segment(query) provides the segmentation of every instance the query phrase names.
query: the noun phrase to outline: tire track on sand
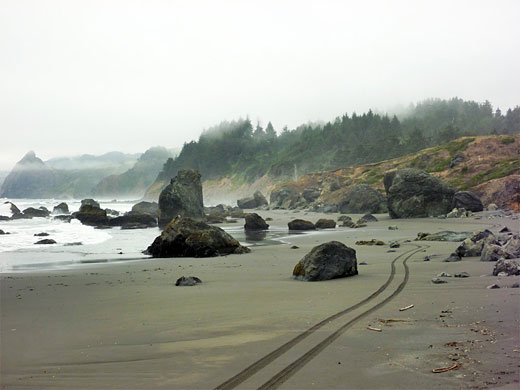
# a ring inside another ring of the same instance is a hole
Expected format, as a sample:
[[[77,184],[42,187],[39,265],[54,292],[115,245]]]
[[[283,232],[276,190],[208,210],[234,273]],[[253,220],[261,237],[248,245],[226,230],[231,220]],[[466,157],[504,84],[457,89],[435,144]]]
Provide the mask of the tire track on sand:
[[[351,306],[328,317],[293,338],[289,341],[253,363],[237,374],[216,387],[215,390],[233,389],[246,380],[258,372],[266,366],[300,342],[328,323],[341,317],[351,312],[368,303],[382,293],[390,284],[393,280],[396,272],[396,262],[401,258],[408,255],[403,262],[407,273],[407,267],[405,263],[411,256],[425,248],[425,246],[411,244],[418,248],[404,252],[396,257],[391,263],[391,270],[388,279],[376,291],[366,298]],[[408,279],[408,272],[404,278]],[[359,316],[355,318],[360,320]],[[346,326],[344,325],[340,330]]]

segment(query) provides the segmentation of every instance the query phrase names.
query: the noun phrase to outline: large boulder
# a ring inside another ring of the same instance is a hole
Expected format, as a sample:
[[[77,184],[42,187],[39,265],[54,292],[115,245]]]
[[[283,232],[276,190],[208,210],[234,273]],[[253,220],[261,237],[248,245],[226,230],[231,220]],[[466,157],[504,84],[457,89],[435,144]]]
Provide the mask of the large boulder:
[[[387,194],[388,208],[389,213],[392,218],[426,217],[444,215],[450,211],[455,190],[446,183],[439,179],[430,175],[423,171],[411,168],[408,168],[386,173],[384,179],[385,190]]]
[[[275,209],[293,209],[305,206],[307,203],[303,197],[292,187],[287,186],[276,190],[272,191],[270,195],[270,208]]]
[[[44,207],[41,207],[37,209],[32,207],[23,210],[23,217],[26,218],[36,218],[34,217],[44,218],[48,217],[50,214],[49,210]]]
[[[109,226],[120,226],[124,229],[133,229],[153,227],[157,227],[157,218],[149,214],[142,214],[135,212],[129,212],[124,215],[109,219]]]
[[[251,214],[246,214],[245,218],[245,222],[244,229],[247,230],[266,230],[270,227],[269,226],[262,217],[255,213],[249,213]]]
[[[386,213],[387,209],[386,200],[380,192],[365,184],[361,184],[356,186],[345,194],[342,199],[338,202],[339,206],[339,211],[342,213]]]
[[[251,252],[248,248],[244,247],[235,239],[223,230],[217,227],[209,225],[201,221],[188,217],[178,216],[169,223],[160,236],[158,236],[145,252],[155,257],[211,257],[230,254],[238,254]]]
[[[89,204],[85,204],[81,206],[79,211],[73,214],[74,217],[79,220],[82,224],[92,226],[96,226],[100,227],[109,225],[109,219],[107,215],[106,210],[100,208]]]
[[[314,224],[312,222],[300,219],[296,219],[289,222],[288,225],[289,230],[315,230],[316,228]]]
[[[483,211],[483,205],[479,197],[475,194],[471,192],[467,191],[460,191],[455,193],[452,202],[451,208],[463,209],[475,212]]]
[[[323,229],[334,228],[336,227],[336,223],[334,220],[330,219],[320,219],[316,222],[315,227],[318,229]]]
[[[61,202],[61,203],[53,207],[53,214],[69,214],[69,209],[67,203],[63,202]]]
[[[171,220],[179,215],[201,220],[205,217],[204,212],[202,192],[201,177],[200,173],[194,169],[186,169],[179,171],[176,177],[172,178],[170,184],[164,188],[159,197],[159,226],[166,226]]]
[[[130,213],[143,214],[147,214],[152,216],[156,218],[158,218],[159,208],[158,209],[158,204],[159,203],[155,202],[142,201],[138,203],[134,205],[133,205]]]
[[[293,271],[293,275],[296,279],[308,281],[320,281],[356,275],[358,274],[357,267],[356,251],[340,242],[336,241],[331,241],[313,248],[303,259],[298,262]]]

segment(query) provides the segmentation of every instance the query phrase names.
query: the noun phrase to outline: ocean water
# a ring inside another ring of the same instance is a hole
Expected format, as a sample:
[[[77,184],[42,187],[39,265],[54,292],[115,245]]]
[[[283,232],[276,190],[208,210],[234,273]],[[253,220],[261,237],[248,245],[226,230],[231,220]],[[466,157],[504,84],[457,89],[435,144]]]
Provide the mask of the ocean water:
[[[31,270],[64,268],[74,265],[89,264],[97,262],[125,261],[148,258],[142,252],[160,232],[158,228],[127,230],[122,230],[118,227],[110,229],[96,229],[90,226],[82,225],[78,220],[72,219],[70,223],[52,219],[52,214],[50,218],[37,218],[6,221],[0,221],[0,229],[10,234],[0,235],[0,273]],[[30,206],[36,208],[43,206],[50,210],[63,201],[68,204],[70,213],[79,210],[81,200],[41,199],[9,199],[1,198],[0,205],[9,200],[13,203],[22,211]],[[101,207],[116,210],[122,213],[129,211],[135,202],[115,201],[100,201]],[[40,239],[54,239],[58,244],[46,245],[34,245]],[[42,232],[49,233],[47,237],[38,237],[34,235]]]
[[[72,219],[70,223],[52,219],[52,214],[50,218],[40,218],[0,221],[0,229],[11,234],[0,235],[0,273],[15,272],[40,271],[86,266],[96,263],[105,263],[146,260],[151,258],[142,253],[162,231],[158,228],[122,230],[118,227],[107,229],[99,229],[81,224],[78,220]],[[289,242],[290,236],[297,233],[291,233],[284,227],[271,227],[268,232],[248,234],[244,231],[241,219],[238,224],[221,227],[246,246],[276,245]],[[81,200],[39,199],[9,199],[1,198],[0,204],[9,201],[13,203],[22,211],[29,207],[39,208],[43,206],[52,211],[54,207],[63,201],[68,204],[70,213],[79,210]],[[116,210],[122,213],[130,211],[135,201],[99,201],[101,207]],[[34,245],[40,239],[53,239],[58,243],[50,245]],[[42,232],[49,233],[47,237],[39,237],[34,235]]]

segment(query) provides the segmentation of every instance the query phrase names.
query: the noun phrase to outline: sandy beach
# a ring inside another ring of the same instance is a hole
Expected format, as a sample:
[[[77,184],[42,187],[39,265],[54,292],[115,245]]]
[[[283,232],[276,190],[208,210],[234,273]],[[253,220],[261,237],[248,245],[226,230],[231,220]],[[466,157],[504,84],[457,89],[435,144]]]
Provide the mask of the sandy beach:
[[[481,218],[391,220],[388,215],[376,215],[379,220],[361,229],[338,228],[291,236],[278,245],[253,247],[249,254],[212,258],[187,258],[153,259],[112,264],[97,264],[59,271],[1,274],[0,380],[2,389],[212,389],[216,388],[355,389],[519,388],[520,370],[520,289],[510,288],[520,277],[492,277],[494,263],[480,262],[478,258],[466,258],[454,263],[441,262],[457,247],[459,243],[414,241],[418,232],[498,230],[502,225],[519,232],[519,221],[508,217],[489,218],[485,212]],[[352,277],[321,282],[300,282],[291,277],[294,265],[314,246],[332,240],[341,241],[357,251],[359,275]],[[276,210],[258,212],[274,227],[286,227],[288,221],[298,217],[316,222],[320,217],[337,219],[338,215]],[[182,276],[198,276],[204,283],[191,287],[175,287],[175,280]],[[452,274],[463,271],[470,273],[468,278],[446,277],[448,283],[437,285],[430,280],[442,272]],[[385,241],[385,246],[359,246],[354,242],[374,238]],[[432,373],[432,369],[451,366],[455,363],[459,368],[442,373]],[[395,240],[401,241],[401,247],[390,250],[388,243]],[[486,289],[495,282],[501,289]],[[423,261],[426,255],[433,255],[430,261]],[[414,304],[405,312],[398,309]],[[327,318],[319,327],[308,330]]]

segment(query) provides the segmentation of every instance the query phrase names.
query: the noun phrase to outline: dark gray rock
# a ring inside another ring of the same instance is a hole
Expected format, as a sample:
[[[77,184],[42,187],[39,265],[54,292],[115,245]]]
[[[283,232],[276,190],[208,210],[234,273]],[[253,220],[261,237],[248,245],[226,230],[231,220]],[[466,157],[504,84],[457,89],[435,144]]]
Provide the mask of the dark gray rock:
[[[506,242],[504,246],[503,245],[504,249],[508,254],[510,259],[511,258],[516,258],[520,257],[520,236],[515,234]]]
[[[449,283],[446,280],[438,278],[434,278],[431,280],[433,284],[442,284]]]
[[[338,203],[340,213],[383,213],[387,212],[386,198],[378,191],[365,184],[361,184],[356,186],[345,194],[342,199]]]
[[[202,283],[202,282],[199,278],[191,276],[187,277],[182,276],[181,278],[177,279],[176,283],[174,284],[177,286],[194,286],[194,285]]]
[[[206,218],[206,222],[210,224],[217,224],[224,223],[227,221],[226,217],[222,216],[212,215],[207,215]]]
[[[315,226],[312,222],[300,219],[296,219],[294,220],[289,222],[288,225],[289,230],[315,230],[316,228]]]
[[[361,217],[358,221],[358,223],[365,223],[372,222],[376,222],[378,221],[376,217],[369,213]]]
[[[53,214],[69,214],[69,209],[67,203],[63,202],[61,202],[61,203],[53,207]]]
[[[446,218],[464,218],[469,217],[473,215],[472,212],[467,210],[463,208],[453,208],[447,215],[446,213]]]
[[[35,237],[44,237],[49,236],[49,233],[43,232],[39,233],[34,234]]]
[[[52,239],[43,239],[36,242],[35,245],[43,245],[56,244],[56,241]]]
[[[39,208],[37,209],[32,207],[26,208],[28,209],[23,210],[23,217],[26,218],[36,218],[34,217],[44,218],[48,217],[51,213],[45,208]]]
[[[142,201],[132,206],[130,213],[145,214],[151,215],[152,216],[158,219],[159,207],[157,202],[152,202]]]
[[[239,254],[251,252],[248,248],[244,247],[235,239],[223,230],[217,227],[209,225],[201,221],[186,217],[179,216],[170,222],[159,237],[158,236],[145,252],[155,257],[211,257],[230,254]]]
[[[74,217],[79,220],[82,224],[91,226],[102,227],[109,226],[109,219],[107,215],[106,211],[98,207],[87,204],[81,206],[79,211],[73,214]]]
[[[503,272],[508,276],[516,275],[520,275],[520,263],[519,259],[499,259],[495,265],[493,271],[493,275],[496,276]]]
[[[170,184],[164,188],[159,197],[159,226],[166,226],[171,220],[179,215],[201,220],[205,218],[203,203],[201,179],[200,173],[194,169],[185,169],[179,171],[176,177],[172,178]]]
[[[441,273],[436,276],[439,277],[452,277],[452,275],[448,273],[444,272],[441,272]]]
[[[490,289],[498,289],[501,287],[497,284],[492,284],[490,285],[489,285],[485,288]]]
[[[460,272],[456,273],[455,272],[454,277],[459,278],[465,278],[470,277],[470,274],[464,271]]]
[[[461,259],[457,253],[451,253],[447,258],[442,261],[447,262],[456,262],[461,261]]]
[[[120,215],[119,211],[113,209],[107,208],[105,210],[108,216],[113,217],[119,217]]]
[[[293,271],[293,275],[296,279],[308,281],[320,281],[356,275],[358,274],[357,267],[356,251],[337,241],[331,241],[313,248],[295,267]]]
[[[479,197],[475,194],[471,192],[467,191],[460,191],[455,193],[452,201],[451,208],[455,208],[459,209],[462,208],[474,212],[478,212],[483,211],[483,205]]]
[[[387,194],[388,208],[389,213],[392,218],[402,218],[425,217],[444,215],[450,211],[455,190],[446,183],[439,179],[430,175],[426,172],[409,168],[405,168],[385,174],[384,181],[385,189]]]
[[[53,220],[57,220],[65,222],[70,223],[70,222],[74,217],[71,215],[57,215],[53,217]]]
[[[302,193],[303,198],[309,203],[311,203],[318,199],[321,194],[321,192],[319,189],[315,188],[306,188]]]
[[[344,215],[340,215],[337,220],[340,222],[348,221],[352,221],[352,218],[350,216]]]
[[[330,219],[320,219],[316,222],[315,227],[318,229],[323,229],[334,228],[336,227],[336,223],[334,220]]]
[[[400,243],[396,241],[392,241],[391,243],[390,241],[389,247],[392,248],[398,248],[400,247]]]
[[[307,203],[303,197],[292,187],[287,186],[275,190],[271,192],[270,197],[270,209],[293,209],[305,206]]]
[[[266,230],[270,227],[269,226],[262,217],[255,213],[249,213],[251,214],[246,214],[245,218],[245,222],[244,229],[247,230]]]
[[[1,228],[0,231],[0,235],[3,235],[8,234],[10,233],[4,232]]]
[[[506,233],[511,232],[509,228],[506,226],[502,228],[499,232],[500,233]]]
[[[125,229],[138,228],[157,227],[157,218],[149,214],[140,214],[136,212],[132,212],[124,215],[109,219],[109,226],[120,226]]]

